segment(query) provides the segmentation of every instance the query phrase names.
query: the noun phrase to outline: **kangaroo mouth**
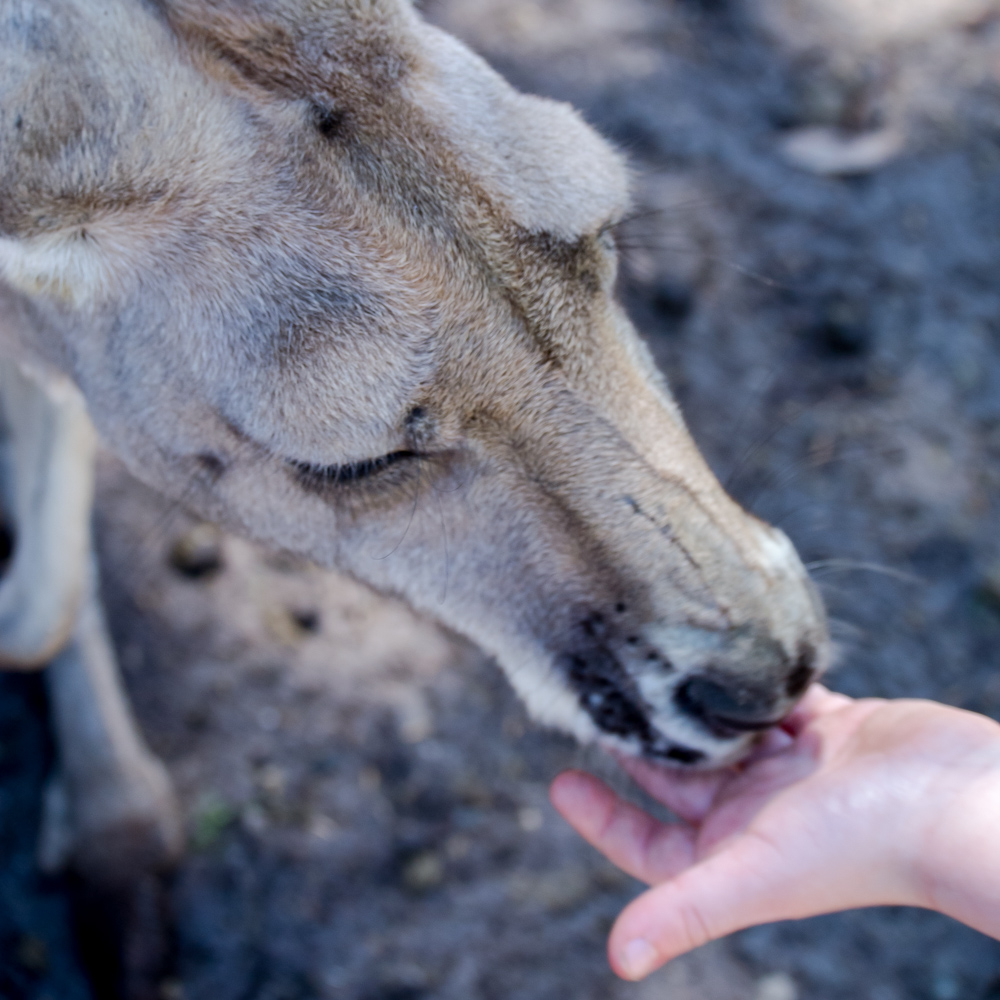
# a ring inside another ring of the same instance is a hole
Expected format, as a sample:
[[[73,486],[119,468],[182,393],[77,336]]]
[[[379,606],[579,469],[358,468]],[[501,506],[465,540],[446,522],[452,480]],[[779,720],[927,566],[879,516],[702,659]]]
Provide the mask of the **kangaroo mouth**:
[[[639,742],[644,756],[665,760],[677,764],[692,766],[703,762],[707,755],[702,751],[673,742],[656,731],[649,721],[651,711],[637,690],[633,681],[611,652],[602,648],[596,648],[584,654],[567,654],[564,658],[570,683],[576,692],[582,709],[586,711],[601,732],[624,739]]]

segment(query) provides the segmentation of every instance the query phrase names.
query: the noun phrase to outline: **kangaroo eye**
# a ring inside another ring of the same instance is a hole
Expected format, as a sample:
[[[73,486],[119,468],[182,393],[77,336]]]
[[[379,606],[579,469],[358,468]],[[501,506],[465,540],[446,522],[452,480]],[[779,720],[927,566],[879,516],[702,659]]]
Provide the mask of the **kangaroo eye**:
[[[372,459],[366,459],[351,463],[325,466],[295,461],[290,463],[304,483],[311,485],[330,486],[349,484],[373,477],[386,470],[401,463],[419,458],[418,454],[412,451],[402,450]]]

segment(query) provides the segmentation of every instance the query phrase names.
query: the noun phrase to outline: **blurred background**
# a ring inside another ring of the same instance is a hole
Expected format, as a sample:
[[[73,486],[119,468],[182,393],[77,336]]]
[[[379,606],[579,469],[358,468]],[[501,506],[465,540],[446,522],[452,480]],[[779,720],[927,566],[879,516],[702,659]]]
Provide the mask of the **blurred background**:
[[[617,911],[640,889],[579,841],[546,805],[547,781],[568,764],[608,769],[600,758],[530,724],[495,667],[468,645],[348,581],[265,553],[195,522],[136,483],[112,458],[102,460],[98,517],[105,595],[128,688],[152,748],[168,763],[183,799],[191,847],[178,872],[110,901],[67,879],[40,879],[32,861],[42,785],[52,754],[39,679],[0,677],[0,998],[38,1000],[312,1000],[997,1000],[1000,996],[1000,945],[937,915],[892,907],[753,929],[678,960],[643,984],[620,984],[606,967],[603,940]],[[924,696],[1000,716],[1000,11],[997,0],[426,0],[425,15],[463,38],[519,87],[570,101],[633,158],[637,213],[617,233],[623,256],[621,292],[679,398],[696,439],[738,500],[791,535],[827,598],[840,655],[828,683],[853,695]]]

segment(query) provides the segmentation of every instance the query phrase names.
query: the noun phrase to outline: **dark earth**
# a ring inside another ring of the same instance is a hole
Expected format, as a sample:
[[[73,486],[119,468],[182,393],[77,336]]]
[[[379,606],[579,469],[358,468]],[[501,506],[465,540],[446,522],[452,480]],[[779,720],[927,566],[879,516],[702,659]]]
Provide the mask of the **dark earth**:
[[[200,527],[106,459],[101,466],[98,529],[107,604],[126,680],[148,741],[170,766],[186,811],[190,850],[176,873],[113,901],[67,879],[43,879],[33,869],[41,786],[53,759],[41,679],[9,676],[0,681],[0,996],[5,1000],[100,1000],[117,995],[162,1000],[853,1000],[985,1000],[1000,997],[1000,945],[938,915],[893,907],[752,929],[678,960],[642,985],[619,983],[606,966],[603,941],[615,913],[640,890],[576,838],[546,804],[546,783],[567,764],[612,770],[606,761],[530,724],[496,668],[474,649],[358,586]],[[521,88],[570,100],[634,159],[637,216],[618,229],[623,255],[622,293],[680,399],[695,436],[719,475],[744,505],[787,530],[823,587],[840,650],[828,683],[852,695],[927,696],[1000,718],[1000,3],[960,0],[428,0],[426,15],[463,37]],[[852,141],[874,137],[878,150],[860,165],[846,154]]]

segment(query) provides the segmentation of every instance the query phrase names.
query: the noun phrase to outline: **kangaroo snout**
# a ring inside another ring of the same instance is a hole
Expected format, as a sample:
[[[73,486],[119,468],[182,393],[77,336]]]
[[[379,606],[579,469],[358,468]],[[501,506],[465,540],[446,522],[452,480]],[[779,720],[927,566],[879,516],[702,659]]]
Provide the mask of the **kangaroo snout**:
[[[779,533],[755,520],[726,498],[714,532],[704,525],[693,535],[681,509],[676,510],[675,544],[645,566],[658,572],[642,591],[643,600],[618,601],[578,618],[572,651],[561,655],[560,667],[599,740],[621,752],[638,754],[686,767],[713,767],[731,762],[749,750],[764,731],[780,723],[829,661],[829,646],[824,611],[794,549]],[[620,573],[635,576],[639,557],[649,554],[649,541],[640,536],[627,545],[629,567]],[[684,548],[685,578],[668,557],[676,546]]]
[[[763,670],[760,660],[737,662],[723,671],[710,661],[692,672],[674,664],[663,650],[644,647],[636,655],[616,649],[610,644],[565,656],[564,668],[582,707],[600,733],[598,740],[623,750],[687,766],[716,766],[737,758],[753,744],[757,736],[783,721],[820,670],[817,652],[805,642],[794,662],[780,652]]]

